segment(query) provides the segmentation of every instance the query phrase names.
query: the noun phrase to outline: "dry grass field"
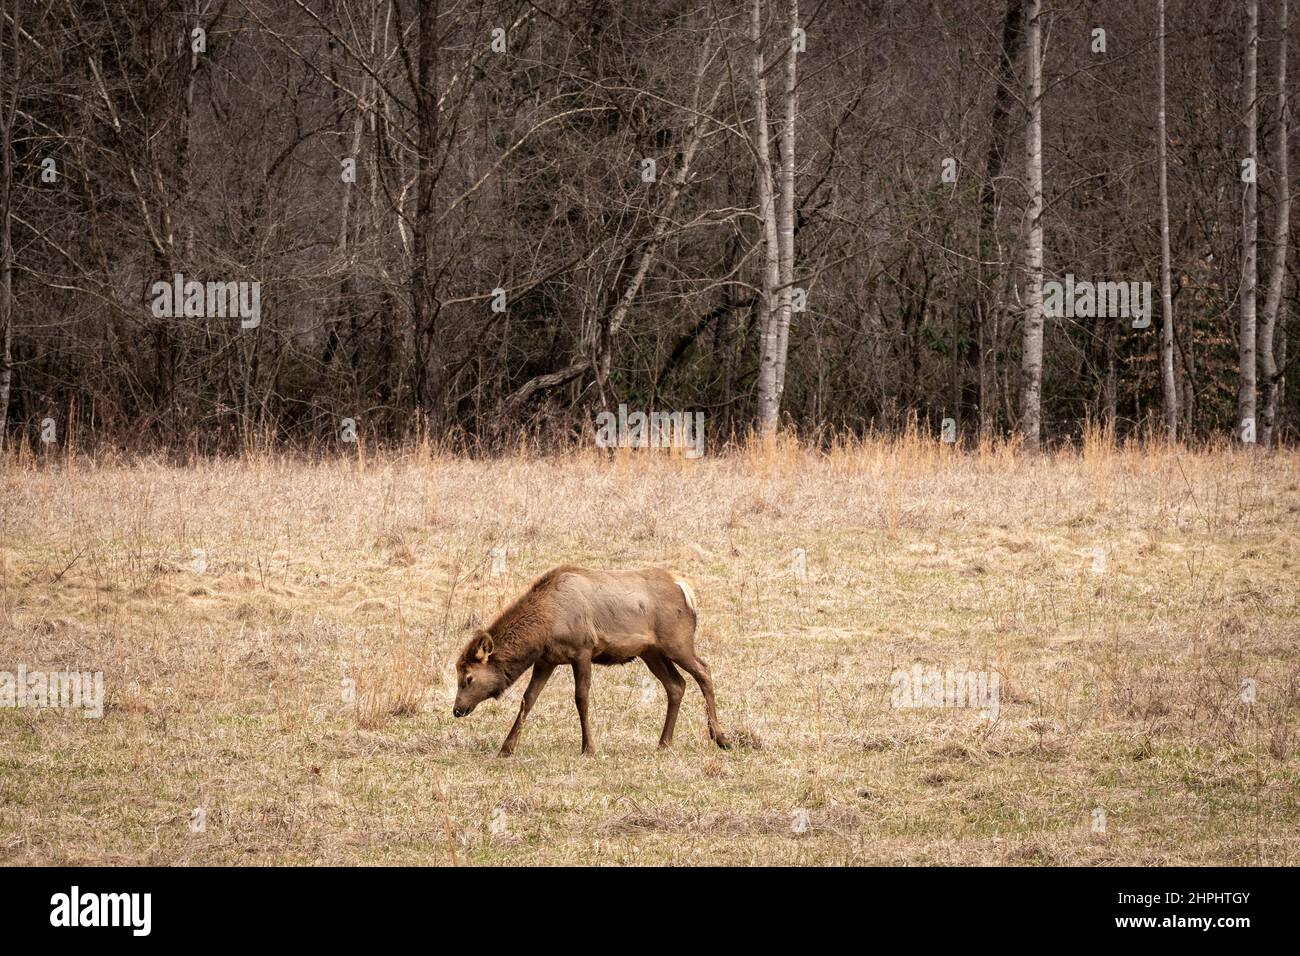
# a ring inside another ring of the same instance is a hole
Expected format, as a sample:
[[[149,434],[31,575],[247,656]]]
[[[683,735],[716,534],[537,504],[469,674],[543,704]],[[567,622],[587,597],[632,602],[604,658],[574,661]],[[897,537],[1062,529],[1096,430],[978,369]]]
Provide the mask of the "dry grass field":
[[[479,460],[429,452],[310,461],[272,455],[184,467],[153,461],[42,460],[17,454],[0,463],[0,670],[102,670],[107,703],[101,720],[52,709],[0,708],[0,864],[1300,864],[1300,457],[1101,443],[1034,459],[1007,448],[955,449],[914,439],[814,451],[791,444],[700,459],[581,453]],[[526,682],[462,720],[452,719],[453,659],[463,641],[542,571],[564,561],[600,568],[669,565],[696,582],[702,611],[697,646],[714,671],[723,725],[738,743],[727,753],[708,744],[699,689],[689,684],[673,750],[656,751],[665,695],[640,662],[595,670],[591,700],[598,755],[581,757],[570,671],[558,671],[534,711],[512,760],[495,758]],[[1001,682],[996,720],[968,708],[891,707],[891,674],[914,667],[996,672]],[[505,548],[505,573],[493,573],[490,551]]]

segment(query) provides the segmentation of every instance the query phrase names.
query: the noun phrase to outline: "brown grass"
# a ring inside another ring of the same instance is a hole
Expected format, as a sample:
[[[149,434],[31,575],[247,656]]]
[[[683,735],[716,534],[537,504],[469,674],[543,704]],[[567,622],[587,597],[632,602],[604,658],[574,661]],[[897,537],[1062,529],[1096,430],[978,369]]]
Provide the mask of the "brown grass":
[[[1078,449],[1035,458],[1001,443],[960,450],[921,439],[837,441],[824,454],[787,440],[695,461],[623,452],[608,460],[594,453],[470,460],[427,450],[312,462],[266,454],[193,466],[12,456],[0,465],[0,668],[103,670],[109,705],[101,721],[49,710],[0,710],[0,863],[902,863],[1297,864],[1300,860],[1300,612],[1300,456],[1131,444],[1119,450],[1095,432]],[[689,687],[673,752],[655,752],[664,694],[642,702],[643,665],[598,669],[592,687],[598,757],[580,758],[570,675],[558,672],[535,710],[513,761],[494,759],[523,687],[459,722],[450,717],[454,651],[534,576],[562,560],[602,567],[666,564],[692,575],[703,607],[699,648],[714,670],[723,722],[741,745],[725,754],[708,745],[698,689]],[[961,709],[891,709],[890,675],[917,663],[939,669],[997,670],[1003,681],[997,721]],[[508,548],[507,573],[491,575],[489,551]],[[796,548],[806,550],[806,577],[793,572]],[[1242,701],[1242,680],[1255,680],[1256,702]],[[207,812],[201,833],[190,827],[193,808]]]

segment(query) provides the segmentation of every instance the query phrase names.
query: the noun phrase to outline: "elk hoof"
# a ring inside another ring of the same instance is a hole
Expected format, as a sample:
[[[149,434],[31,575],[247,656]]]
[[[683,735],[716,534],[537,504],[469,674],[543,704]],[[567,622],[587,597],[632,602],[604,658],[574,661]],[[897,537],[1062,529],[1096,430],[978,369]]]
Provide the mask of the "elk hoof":
[[[732,749],[732,743],[730,739],[726,734],[720,732],[715,735],[714,741],[721,749],[728,750]]]
[[[497,757],[500,758],[507,758],[511,757],[513,753],[512,749],[503,748],[498,752]]]

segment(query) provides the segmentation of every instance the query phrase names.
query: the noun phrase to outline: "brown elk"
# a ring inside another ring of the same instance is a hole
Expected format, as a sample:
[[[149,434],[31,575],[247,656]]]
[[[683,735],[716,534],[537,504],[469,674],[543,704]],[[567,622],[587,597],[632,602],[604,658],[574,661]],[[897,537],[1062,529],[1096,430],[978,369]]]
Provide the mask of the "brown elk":
[[[462,651],[456,665],[458,686],[453,712],[457,718],[469,714],[482,700],[499,698],[530,666],[533,670],[516,718],[498,754],[505,758],[514,751],[524,722],[554,669],[561,665],[573,666],[583,754],[595,753],[588,722],[588,697],[592,665],[622,664],[639,656],[663,685],[669,702],[659,747],[669,747],[686,683],[677,665],[693,676],[704,695],[709,736],[722,749],[731,747],[719,724],[710,669],[695,653],[696,605],[693,589],[688,581],[665,570],[594,571],[566,565],[554,568],[539,579],[486,629],[477,631]]]

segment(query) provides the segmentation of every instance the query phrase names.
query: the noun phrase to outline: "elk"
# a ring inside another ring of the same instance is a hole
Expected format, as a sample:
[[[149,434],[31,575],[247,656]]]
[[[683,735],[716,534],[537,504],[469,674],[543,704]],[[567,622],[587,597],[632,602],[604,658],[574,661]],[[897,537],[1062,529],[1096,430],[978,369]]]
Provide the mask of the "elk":
[[[705,701],[709,738],[724,750],[731,746],[719,723],[710,668],[693,649],[697,615],[694,591],[688,580],[661,569],[597,571],[566,565],[550,569],[487,628],[478,630],[466,644],[457,661],[457,691],[452,715],[464,717],[486,698],[498,699],[530,666],[533,670],[516,718],[497,756],[508,757],[513,753],[526,718],[555,668],[564,664],[573,667],[583,755],[595,753],[588,722],[588,699],[592,665],[622,664],[639,657],[663,685],[667,695],[667,712],[658,747],[669,748],[686,683],[677,666],[688,672],[699,685]]]

